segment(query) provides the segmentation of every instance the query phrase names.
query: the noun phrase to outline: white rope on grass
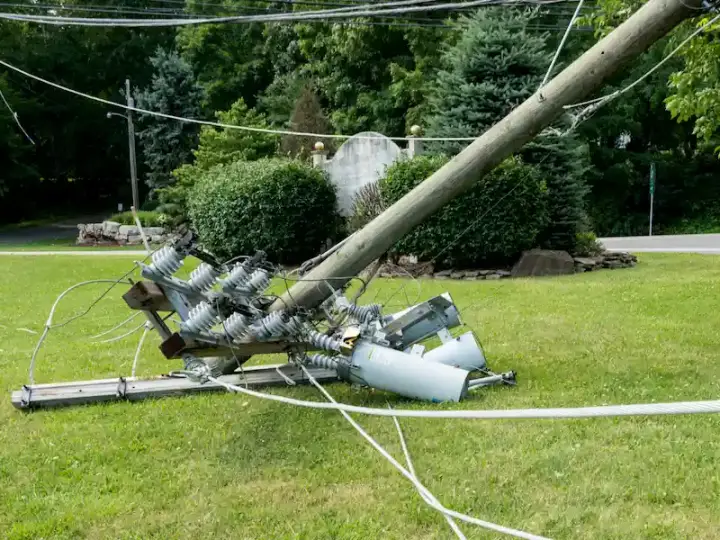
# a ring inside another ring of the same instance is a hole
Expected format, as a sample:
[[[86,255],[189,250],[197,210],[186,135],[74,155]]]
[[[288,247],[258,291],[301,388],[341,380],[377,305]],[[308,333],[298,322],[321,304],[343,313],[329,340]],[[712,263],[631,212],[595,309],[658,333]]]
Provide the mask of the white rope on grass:
[[[500,533],[528,540],[551,540],[543,536],[539,536],[475,518],[447,508],[440,504],[432,493],[409,471],[404,467],[379,443],[374,439],[348,414],[340,409],[340,412],[365,440],[386,459],[406,478],[413,484],[428,505],[445,515]],[[301,363],[300,367],[313,385],[330,401],[324,405],[340,405]],[[393,410],[387,410],[392,414]]]
[[[493,531],[528,540],[550,540],[547,538],[482,520],[448,509],[438,502],[429,490],[409,471],[405,468],[371,436],[348,414],[344,411],[340,410],[345,419],[384,457],[406,478],[413,484],[428,505],[442,513],[446,516],[453,517],[465,522],[474,524]],[[299,365],[310,381],[329,401],[328,405],[339,405],[335,400],[304,366]],[[394,410],[387,410],[392,414]]]
[[[90,337],[90,339],[96,339],[104,336],[111,333],[116,330],[135,319],[142,312],[138,311],[129,316],[128,318],[119,323],[115,326],[111,328],[100,333]]]
[[[419,481],[409,452],[403,432],[397,417],[393,416],[393,420],[397,430],[403,453],[404,454],[408,470],[415,479]],[[461,540],[467,540],[464,534],[452,517],[448,516],[447,514],[443,514],[443,516],[457,537]],[[431,501],[440,504],[438,500],[433,495],[432,499],[427,498],[425,494],[421,492],[419,492],[424,501],[431,506]]]
[[[555,419],[612,417],[629,416],[644,416],[690,414],[720,413],[720,400],[620,405],[613,405],[589,407],[508,409],[504,410],[441,410],[385,409],[373,408],[337,403],[327,403],[301,400],[247,389],[210,377],[209,380],[229,390],[259,398],[308,408],[336,410],[373,416],[444,419]]]
[[[50,329],[64,326],[77,319],[85,315],[103,298],[117,285],[122,282],[129,275],[135,270],[134,268],[116,280],[102,279],[91,280],[78,283],[68,288],[59,295],[52,306],[41,336],[38,341],[32,355],[29,370],[29,383],[34,385],[34,369],[38,353],[48,334]],[[77,288],[98,283],[110,283],[112,284],[81,313],[72,317],[64,322],[53,325],[53,317],[59,303],[66,295]],[[130,285],[130,280],[126,282]]]
[[[135,379],[136,371],[140,355],[144,341],[148,333],[149,329],[146,322],[144,330],[141,336],[137,346],[132,366],[131,371],[131,377]]]
[[[106,340],[95,341],[92,343],[98,343],[105,344],[114,342],[119,341],[125,338],[130,336],[135,333],[142,328],[147,324],[144,322],[123,334],[112,338],[104,339]]]

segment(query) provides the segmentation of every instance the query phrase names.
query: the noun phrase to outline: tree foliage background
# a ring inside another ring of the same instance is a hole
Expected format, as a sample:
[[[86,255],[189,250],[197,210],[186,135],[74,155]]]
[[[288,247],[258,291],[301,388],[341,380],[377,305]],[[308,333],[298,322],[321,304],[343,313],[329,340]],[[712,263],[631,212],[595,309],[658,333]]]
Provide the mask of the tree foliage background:
[[[239,125],[284,129],[306,125],[313,131],[348,134],[370,130],[403,137],[414,123],[432,135],[469,136],[481,133],[537,89],[575,6],[553,4],[529,10],[504,6],[460,13],[432,12],[384,18],[329,22],[226,24],[144,29],[43,26],[10,21],[0,22],[0,42],[4,60],[62,85],[122,103],[124,79],[130,77],[138,102],[156,110]],[[717,130],[720,123],[717,29],[714,25],[641,84],[602,108],[566,138],[545,134],[521,152],[522,163],[539,169],[548,191],[549,226],[537,236],[541,245],[569,247],[577,230],[589,228],[601,235],[646,233],[647,227],[649,168],[657,164],[656,223],[659,230],[680,230],[689,224],[710,230],[720,226],[720,198]],[[0,88],[37,145],[27,142],[8,110],[0,102],[0,221],[9,222],[60,212],[109,211],[129,199],[126,126],[121,118],[106,119],[107,107],[60,91],[0,67]],[[181,209],[198,172],[217,164],[256,159],[305,148],[312,141],[285,139],[235,130],[205,128],[142,117],[138,152],[145,199],[157,187],[159,197]],[[323,2],[270,4],[256,0],[227,0],[215,4],[190,0],[161,8],[154,0],[107,0],[101,5],[118,13],[129,9],[152,16],[199,14],[210,16],[324,8]],[[642,3],[637,0],[600,0],[587,8],[561,53],[556,72],[630,15]],[[619,73],[597,95],[622,88],[649,69],[708,18],[700,13]],[[88,16],[79,1],[63,2],[63,15]],[[452,154],[461,148],[455,144],[438,149]],[[555,127],[562,132],[568,125],[562,120]]]

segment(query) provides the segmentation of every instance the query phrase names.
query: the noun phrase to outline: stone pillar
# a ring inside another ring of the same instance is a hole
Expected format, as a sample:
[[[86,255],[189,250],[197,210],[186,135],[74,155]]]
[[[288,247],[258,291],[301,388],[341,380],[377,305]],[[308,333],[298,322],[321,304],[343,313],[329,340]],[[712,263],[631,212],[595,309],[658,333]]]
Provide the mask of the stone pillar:
[[[325,150],[324,143],[317,141],[314,146],[314,150],[312,153],[312,158],[313,166],[317,168],[323,168],[327,161],[327,156],[328,152]]]
[[[420,138],[422,134],[422,130],[420,126],[414,124],[410,129],[410,133],[409,138],[407,152],[409,159],[419,155],[423,154],[423,142]]]

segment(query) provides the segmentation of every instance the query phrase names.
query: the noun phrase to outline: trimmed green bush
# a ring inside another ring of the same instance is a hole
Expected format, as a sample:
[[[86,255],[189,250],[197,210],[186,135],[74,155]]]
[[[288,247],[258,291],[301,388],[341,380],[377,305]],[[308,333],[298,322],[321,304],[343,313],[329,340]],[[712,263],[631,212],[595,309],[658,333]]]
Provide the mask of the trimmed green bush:
[[[584,257],[592,257],[600,254],[603,250],[603,246],[597,239],[596,235],[592,232],[584,232],[580,233],[577,233],[576,238],[574,255]]]
[[[138,213],[139,220],[144,227],[163,227],[169,224],[169,219],[166,214],[159,212],[140,210]],[[134,217],[131,211],[127,211],[110,216],[109,221],[119,222],[122,225],[135,225]]]
[[[548,223],[547,188],[536,167],[523,164],[518,158],[510,158],[481,179],[468,191],[443,207],[435,214],[408,233],[392,250],[397,254],[412,254],[425,261],[434,260],[438,266],[497,266],[512,263],[522,251],[534,247],[538,235]],[[410,160],[397,162],[391,166],[379,184],[384,203],[390,206],[446,163],[448,158],[441,156],[420,156]]]
[[[342,222],[336,210],[336,198],[334,189],[323,172],[301,162],[279,159],[263,159],[250,162],[242,161],[214,166],[200,175],[192,191],[189,203],[189,216],[204,245],[220,257],[232,257],[264,250],[272,261],[285,264],[299,263],[319,253],[327,239],[335,239],[339,236]]]

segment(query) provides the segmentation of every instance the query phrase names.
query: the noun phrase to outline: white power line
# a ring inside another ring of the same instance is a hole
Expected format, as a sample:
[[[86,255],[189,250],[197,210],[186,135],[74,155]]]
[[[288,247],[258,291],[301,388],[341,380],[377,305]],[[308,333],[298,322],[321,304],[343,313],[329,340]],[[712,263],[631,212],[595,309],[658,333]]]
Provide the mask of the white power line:
[[[29,134],[27,132],[19,121],[18,114],[14,111],[2,92],[0,89],[0,97],[9,111],[11,115],[15,121],[17,125],[22,132],[30,143],[34,145],[36,144]]]
[[[561,52],[573,26],[581,10],[584,0],[580,0],[572,17],[553,57],[550,65],[538,89],[539,90],[545,85],[550,76],[558,58]]]
[[[306,20],[321,20],[392,15],[408,13],[442,11],[492,5],[515,5],[530,4],[539,5],[555,3],[561,0],[472,0],[465,2],[451,2],[424,6],[412,5],[404,7],[390,7],[398,3],[375,4],[369,9],[365,6],[308,11],[282,14],[254,15],[243,15],[189,19],[105,18],[71,17],[6,13],[0,13],[0,18],[11,20],[53,25],[99,26],[108,27],[161,27],[229,23],[272,22],[286,22]],[[409,4],[423,3],[430,0],[404,0]]]
[[[582,117],[589,112],[593,112],[605,104],[635,87],[656,71],[694,38],[710,26],[720,19],[720,14],[718,14],[696,30],[667,55],[644,74],[626,87],[601,97],[581,102],[564,106],[564,109],[570,109],[584,106],[588,107],[579,113],[578,117]]]
[[[344,139],[389,139],[397,141],[422,140],[427,141],[474,141],[476,137],[458,137],[454,138],[434,137],[392,137],[365,135],[349,135],[329,134],[260,128],[248,126],[242,126],[182,117],[136,107],[131,107],[125,104],[104,99],[81,92],[53,82],[23,70],[0,59],[0,65],[27,77],[60,90],[113,107],[148,115],[182,122],[258,133],[315,137],[319,138]]]

